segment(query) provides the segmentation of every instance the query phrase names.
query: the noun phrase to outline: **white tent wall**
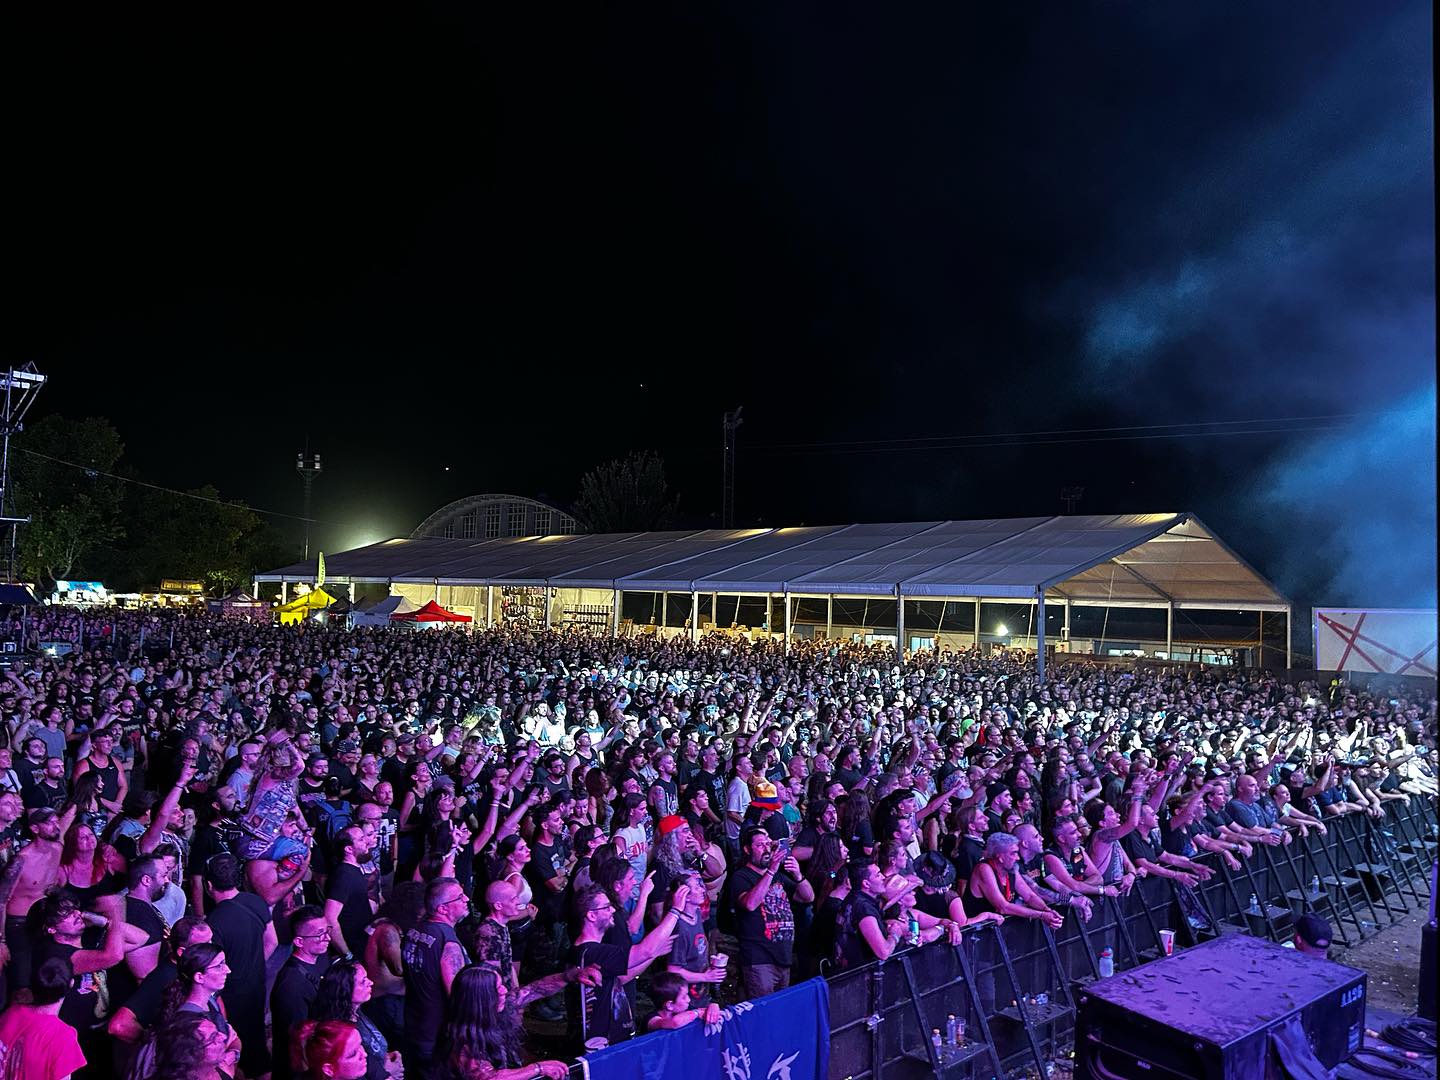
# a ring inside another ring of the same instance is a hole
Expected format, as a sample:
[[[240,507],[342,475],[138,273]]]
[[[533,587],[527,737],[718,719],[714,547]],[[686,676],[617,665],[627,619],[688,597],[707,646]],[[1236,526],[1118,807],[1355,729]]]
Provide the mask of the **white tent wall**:
[[[469,616],[477,623],[483,625],[485,612],[484,608],[485,598],[484,588],[471,585],[441,585],[439,589],[438,604],[455,613]]]
[[[418,608],[436,599],[437,588],[433,583],[424,585],[416,584],[394,583],[391,587],[391,595],[398,595],[404,597]]]

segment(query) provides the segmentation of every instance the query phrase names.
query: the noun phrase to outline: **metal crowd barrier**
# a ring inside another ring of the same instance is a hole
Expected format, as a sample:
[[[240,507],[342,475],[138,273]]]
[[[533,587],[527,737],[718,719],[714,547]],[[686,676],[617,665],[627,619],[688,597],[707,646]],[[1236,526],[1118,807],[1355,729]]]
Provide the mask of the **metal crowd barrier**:
[[[1058,932],[1036,920],[1019,918],[966,930],[959,946],[937,944],[899,950],[886,960],[828,976],[831,1024],[830,1080],[901,1080],[924,1077],[982,1080],[1032,1066],[1043,1076],[1047,1061],[1073,1044],[1076,988],[1098,978],[1102,950],[1110,948],[1116,973],[1162,957],[1161,930],[1174,930],[1179,948],[1225,933],[1248,933],[1280,942],[1292,936],[1294,920],[1309,910],[1326,916],[1343,946],[1358,944],[1425,901],[1436,852],[1437,819],[1434,801],[1412,796],[1408,804],[1389,802],[1383,821],[1355,813],[1326,820],[1327,831],[1281,846],[1255,845],[1254,855],[1233,872],[1214,854],[1202,859],[1217,871],[1182,900],[1179,886],[1169,879],[1142,878],[1126,896],[1094,900],[1092,918],[1086,922],[1071,908]],[[946,1033],[950,1016],[964,1023],[965,1041],[960,1049],[933,1046],[931,1032]]]
[[[1071,908],[1055,933],[1036,920],[1014,918],[965,932],[960,946],[932,945],[898,951],[889,959],[828,977],[831,996],[831,1080],[875,1080],[927,1076],[989,1078],[1032,1065],[1043,1075],[1046,1061],[1073,1042],[1075,988],[1098,977],[1100,953],[1110,947],[1116,973],[1163,956],[1160,930],[1174,930],[1177,948],[1226,933],[1249,933],[1282,943],[1292,937],[1294,920],[1310,910],[1328,918],[1341,946],[1356,945],[1426,902],[1436,849],[1437,811],[1433,801],[1412,796],[1408,804],[1389,802],[1384,820],[1354,813],[1325,821],[1327,831],[1275,846],[1256,844],[1253,856],[1233,872],[1214,854],[1202,859],[1217,872],[1192,890],[1183,905],[1175,881],[1157,878],[1138,879],[1128,896],[1097,899],[1088,923]],[[945,1032],[951,1014],[964,1022],[967,1042],[960,1051],[934,1051],[930,1032]]]

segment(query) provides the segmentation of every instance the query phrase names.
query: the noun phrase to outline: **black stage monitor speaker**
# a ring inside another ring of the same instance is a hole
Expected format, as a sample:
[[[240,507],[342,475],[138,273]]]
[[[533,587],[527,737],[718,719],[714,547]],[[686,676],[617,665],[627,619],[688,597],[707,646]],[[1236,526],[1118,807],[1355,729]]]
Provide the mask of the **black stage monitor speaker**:
[[[1436,923],[1432,921],[1422,927],[1418,1016],[1431,1021],[1436,1021],[1436,984],[1437,980],[1436,959]]]
[[[1085,987],[1079,992],[1075,1042],[1077,1080],[1258,1080],[1276,1075],[1271,1033],[1288,1029],[1292,1045],[1301,1041],[1326,1070],[1335,1067],[1363,1043],[1366,973],[1246,935],[1228,935]]]

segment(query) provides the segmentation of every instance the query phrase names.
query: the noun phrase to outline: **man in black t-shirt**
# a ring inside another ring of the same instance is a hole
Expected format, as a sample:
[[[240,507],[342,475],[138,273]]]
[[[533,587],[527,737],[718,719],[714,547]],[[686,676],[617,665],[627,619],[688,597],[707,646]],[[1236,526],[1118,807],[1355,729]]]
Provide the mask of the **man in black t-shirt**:
[[[366,929],[374,914],[366,878],[359,865],[370,858],[374,841],[363,827],[352,825],[342,830],[335,841],[340,861],[328,876],[324,913],[334,945],[344,956],[363,955],[366,938]]]
[[[321,979],[332,963],[328,953],[331,942],[331,932],[324,913],[318,907],[308,905],[295,910],[290,920],[293,948],[292,954],[280,969],[270,996],[271,1023],[274,1048],[289,1047],[292,1028],[309,1018],[310,1008],[316,997]],[[287,1080],[292,1075],[289,1053],[276,1053],[273,1080]]]
[[[127,954],[126,961],[112,969],[107,980],[111,1011],[127,1003],[142,978],[149,974],[157,964],[167,925],[154,903],[165,892],[166,884],[160,859],[152,856],[140,856],[130,863],[128,875],[128,894],[126,898],[126,921],[145,935],[145,943],[133,946]]]
[[[570,984],[566,992],[567,1014],[572,1025],[571,1034],[586,1052],[629,1039],[635,1032],[634,1016],[623,984],[638,976],[654,959],[667,953],[672,946],[679,915],[677,908],[685,903],[687,890],[680,889],[659,924],[635,945],[607,944],[605,938],[615,921],[616,909],[606,893],[596,885],[578,893],[575,906],[580,928],[569,961],[576,968],[594,967],[599,973],[598,986],[583,980]]]
[[[531,858],[523,873],[529,883],[542,926],[550,927],[562,916],[562,902],[568,880],[568,863],[570,856],[570,844],[565,835],[561,803],[551,802],[535,813],[538,819],[536,832],[530,846]]]
[[[743,986],[748,997],[757,998],[788,986],[794,945],[795,925],[792,898],[804,903],[812,902],[815,896],[809,883],[801,879],[798,864],[762,827],[752,827],[741,834],[740,843],[745,863],[729,877],[727,888],[735,909],[736,933]]]
[[[63,759],[56,757],[46,758],[43,768],[38,774],[34,774],[27,768],[20,768],[23,805],[27,809],[50,807],[58,812],[63,809],[69,796],[69,791],[65,779],[65,765]]]
[[[242,1044],[240,1067],[247,1076],[261,1076],[271,1071],[270,1053],[266,1046],[264,1019],[265,960],[277,945],[269,907],[257,894],[240,892],[242,867],[234,855],[222,854],[210,858],[205,870],[207,885],[215,906],[207,918],[217,944],[224,950],[230,973],[221,996],[227,1016]]]

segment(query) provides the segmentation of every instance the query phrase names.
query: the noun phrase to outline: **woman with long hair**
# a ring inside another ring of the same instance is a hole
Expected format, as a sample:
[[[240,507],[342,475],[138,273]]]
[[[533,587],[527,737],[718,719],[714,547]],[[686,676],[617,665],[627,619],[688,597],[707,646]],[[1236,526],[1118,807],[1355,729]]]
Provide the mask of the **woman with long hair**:
[[[861,790],[852,790],[838,805],[839,812],[838,833],[851,851],[867,857],[871,855],[875,842],[871,821],[872,811],[868,796]]]
[[[291,732],[285,725],[289,717],[272,718],[281,725],[268,736],[249,791],[242,801],[245,809],[239,823],[243,833],[237,854],[245,861],[265,858],[274,846],[286,821],[297,806],[297,782],[305,767],[302,757],[291,744]]]
[[[494,968],[471,964],[455,976],[448,999],[446,1019],[437,1043],[436,1058],[447,1076],[459,1080],[534,1080],[538,1076],[559,1080],[567,1076],[569,1068],[564,1062],[552,1060],[541,1061],[510,1069],[497,1068],[494,1063],[505,1059],[504,1023],[501,1016],[508,992],[503,980]]]
[[[220,998],[230,972],[223,949],[212,941],[190,945],[175,961],[176,978],[165,991],[157,1021],[157,1031],[179,1014],[194,1013],[208,1018],[227,1037],[227,1049],[239,1054],[240,1041],[229,1022]]]
[[[292,1033],[290,1050],[293,1069],[297,1080],[360,1080],[367,1076],[368,1062],[365,1049],[355,1025],[344,1021],[328,1020],[307,1020]]]
[[[606,943],[627,946],[639,942],[643,936],[645,910],[654,887],[654,874],[647,874],[638,886],[631,864],[618,856],[602,863],[592,862],[592,881],[604,891],[616,909],[615,922],[605,936]]]
[[[181,1013],[174,1016],[157,1030],[154,1042],[154,1069],[150,1080],[224,1080],[233,1073],[238,1056],[227,1049],[228,1037],[206,1016],[194,1013]]]
[[[850,852],[838,833],[827,833],[820,836],[812,856],[807,865],[806,876],[815,892],[814,912],[811,923],[806,957],[811,974],[819,974],[819,965],[833,956],[840,909],[851,889],[847,869]]]
[[[346,1021],[354,1024],[367,1056],[366,1080],[394,1080],[403,1073],[399,1052],[390,1052],[386,1037],[361,1010],[372,998],[373,986],[364,966],[354,960],[340,960],[333,964],[322,977],[315,1000],[310,1009],[310,1019],[319,1021],[330,1020]]]
[[[111,844],[100,841],[91,827],[81,820],[75,820],[64,834],[59,879],[84,907],[89,907],[96,897],[122,891],[125,885],[124,860]]]
[[[103,777],[95,772],[87,772],[76,780],[66,807],[72,806],[76,808],[75,820],[88,826],[97,837],[103,835],[110,816],[99,801]]]

